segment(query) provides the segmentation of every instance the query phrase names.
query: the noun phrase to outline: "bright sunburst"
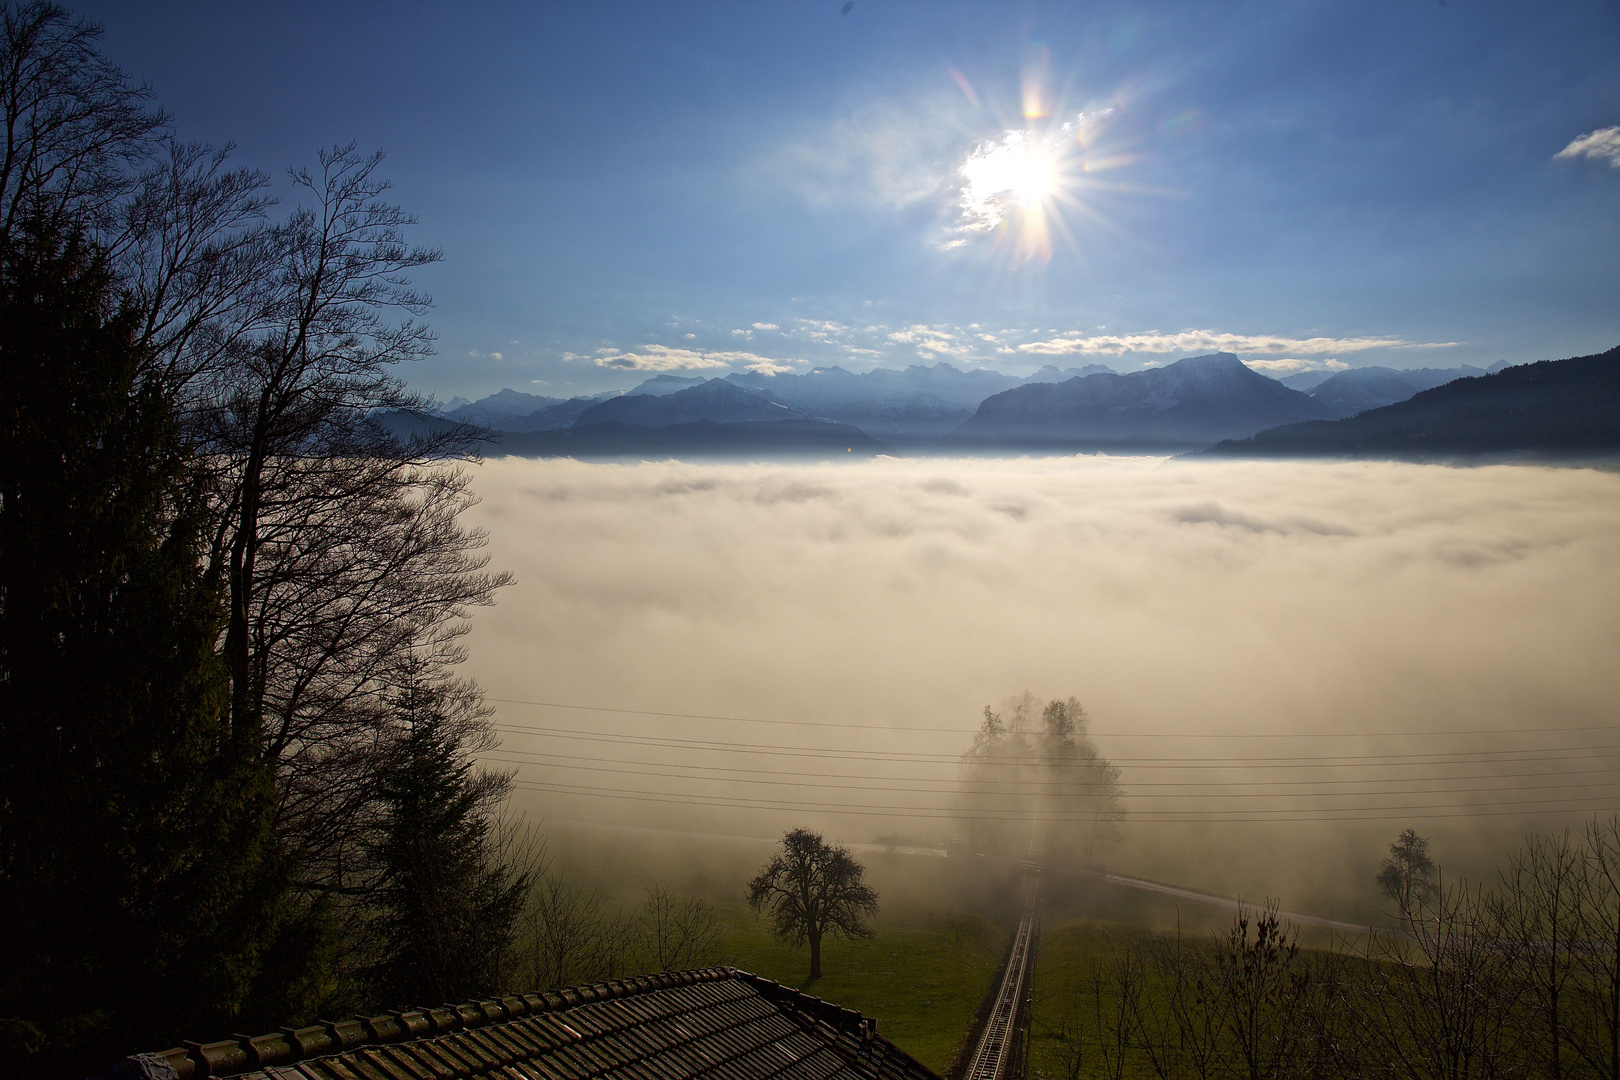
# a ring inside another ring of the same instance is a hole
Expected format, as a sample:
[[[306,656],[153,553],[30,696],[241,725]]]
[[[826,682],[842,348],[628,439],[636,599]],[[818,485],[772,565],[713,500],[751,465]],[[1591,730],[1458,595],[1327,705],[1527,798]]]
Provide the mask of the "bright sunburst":
[[[954,230],[959,236],[946,246],[961,246],[971,234],[993,234],[1015,262],[1051,258],[1053,231],[1067,235],[1063,210],[1096,216],[1081,200],[1082,187],[1095,186],[1089,175],[1127,162],[1127,157],[1097,155],[1095,143],[1115,114],[1112,106],[1080,112],[1063,122],[1051,115],[1042,86],[1046,78],[1043,53],[1026,73],[1023,97],[1023,127],[1004,129],[1001,138],[978,143],[961,164],[960,214]],[[960,73],[954,76],[973,97]]]

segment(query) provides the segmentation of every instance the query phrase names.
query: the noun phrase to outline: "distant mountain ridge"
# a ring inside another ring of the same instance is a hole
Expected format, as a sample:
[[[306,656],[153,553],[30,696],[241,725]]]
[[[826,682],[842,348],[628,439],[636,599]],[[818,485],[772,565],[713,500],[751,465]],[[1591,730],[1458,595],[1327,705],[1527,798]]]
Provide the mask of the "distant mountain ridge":
[[[1613,455],[1620,451],[1620,351],[1619,347],[1600,354],[1502,368],[1493,374],[1456,380],[1421,392],[1407,400],[1338,420],[1288,424],[1219,443],[1205,453],[1225,457],[1355,457],[1437,459],[1495,454],[1525,454],[1552,458]]]
[[[962,370],[942,361],[931,366],[913,365],[903,369],[878,368],[858,374],[837,366],[814,369],[804,374],[777,374],[740,373],[727,376],[726,381],[768,393],[777,400],[808,415],[855,425],[872,435],[898,444],[928,445],[958,428],[987,397],[1021,385],[1049,382],[1112,370],[1100,364],[1061,372],[1050,364],[1026,378],[986,369]]]
[[[1488,369],[1467,365],[1446,369],[1425,368],[1417,369],[1400,369],[1378,366],[1351,369],[1336,373],[1305,391],[1315,399],[1327,405],[1343,417],[1407,400],[1415,394],[1459,379],[1484,376],[1507,365],[1500,363]]]
[[[1242,437],[1287,421],[1334,418],[1331,408],[1245,366],[1233,353],[1217,353],[1183,359],[1167,366],[1126,374],[1094,374],[1055,384],[1027,384],[986,399],[971,418],[941,443],[942,447],[966,449],[1170,450],[1200,448],[1225,438]]]
[[[723,423],[805,418],[853,425],[878,438],[928,446],[963,423],[986,397],[1020,385],[1049,382],[1113,370],[1099,364],[1061,370],[1049,364],[1025,378],[985,369],[962,370],[942,362],[899,369],[881,368],[858,374],[836,366],[817,368],[802,374],[735,373],[719,379],[660,372],[627,391],[562,400],[506,389],[474,402],[461,402],[442,414],[445,418],[508,432],[560,431],[582,424],[613,421],[649,426],[712,420]],[[656,406],[645,400],[631,405],[632,399],[666,399],[679,397],[679,406]],[[755,396],[745,399],[715,389],[724,386]],[[701,396],[679,396],[706,387]]]
[[[812,419],[762,392],[745,388],[720,379],[697,381],[695,385],[665,393],[631,393],[594,404],[582,411],[570,426],[578,427],[596,423],[616,422],[648,427],[661,427],[705,420],[724,423]]]

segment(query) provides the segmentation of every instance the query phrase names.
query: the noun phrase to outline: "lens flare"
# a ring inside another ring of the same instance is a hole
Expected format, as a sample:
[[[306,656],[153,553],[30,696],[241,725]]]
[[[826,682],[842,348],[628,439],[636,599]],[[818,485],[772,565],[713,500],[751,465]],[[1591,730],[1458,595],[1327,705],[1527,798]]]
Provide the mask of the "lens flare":
[[[1073,113],[1058,107],[1059,96],[1052,89],[1050,50],[1044,45],[1031,45],[1021,73],[1021,114],[997,110],[990,97],[982,97],[954,67],[946,69],[972,103],[1000,113],[1001,135],[976,143],[959,162],[959,215],[942,247],[950,250],[968,245],[977,234],[992,237],[995,247],[1016,262],[1051,259],[1054,235],[1078,249],[1069,218],[1118,231],[1086,196],[1095,193],[1128,190],[1118,181],[1097,180],[1097,175],[1139,161],[1138,154],[1124,153],[1117,133],[1110,139],[1109,130],[1126,106],[1123,88],[1097,105]]]

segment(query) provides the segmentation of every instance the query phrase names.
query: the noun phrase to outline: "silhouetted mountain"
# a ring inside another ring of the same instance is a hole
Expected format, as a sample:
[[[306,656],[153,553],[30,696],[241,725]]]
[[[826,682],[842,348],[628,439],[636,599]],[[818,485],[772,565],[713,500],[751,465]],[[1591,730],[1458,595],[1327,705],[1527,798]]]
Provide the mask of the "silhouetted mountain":
[[[1053,384],[1028,384],[988,398],[965,424],[940,444],[955,448],[1163,450],[1207,445],[1214,439],[1240,437],[1286,421],[1333,416],[1326,406],[1244,366],[1233,353],[1218,353],[1181,360],[1168,366],[1123,375],[1097,374]]]
[[[890,448],[852,426],[804,419],[726,423],[703,420],[654,428],[613,421],[585,424],[563,431],[547,431],[504,435],[489,453],[521,456],[595,458],[666,456],[701,457],[819,456],[864,457],[890,452]]]
[[[581,412],[574,421],[575,428],[609,421],[654,428],[706,420],[722,423],[763,422],[791,419],[808,419],[803,414],[773,399],[767,394],[720,379],[712,379],[666,394],[628,394],[595,404]]]
[[[1442,369],[1397,369],[1379,366],[1353,369],[1337,373],[1309,391],[1312,397],[1328,406],[1343,417],[1406,400],[1415,394],[1462,378],[1479,377],[1487,374],[1486,369],[1465,365],[1456,368]]]
[[[1503,368],[1491,375],[1461,379],[1419,393],[1408,400],[1336,421],[1292,424],[1263,431],[1250,438],[1223,442],[1205,452],[1212,455],[1239,457],[1355,457],[1433,459],[1493,454],[1519,454],[1555,458],[1613,455],[1620,451],[1620,347],[1598,355]]]

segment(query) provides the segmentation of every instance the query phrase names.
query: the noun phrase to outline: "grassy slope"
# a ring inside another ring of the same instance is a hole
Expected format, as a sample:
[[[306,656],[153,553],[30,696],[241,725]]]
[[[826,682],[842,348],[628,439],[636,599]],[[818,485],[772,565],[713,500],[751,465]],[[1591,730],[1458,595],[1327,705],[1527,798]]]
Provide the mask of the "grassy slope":
[[[1115,950],[1154,934],[1151,930],[1120,923],[1075,919],[1044,927],[1033,982],[1033,1006],[1030,1047],[1030,1077],[1056,1080],[1065,1076],[1065,1047],[1059,1032],[1078,1026],[1087,1045],[1083,1076],[1106,1075],[1097,1047],[1092,1044],[1100,1027],[1097,1014],[1099,1003],[1093,993],[1093,976],[1108,972],[1108,957]],[[1148,1062],[1139,1053],[1125,1052],[1123,1078],[1152,1077]],[[1118,1002],[1104,979],[1100,1004],[1105,1021]]]
[[[975,1012],[996,977],[1009,936],[1008,931],[979,916],[961,912],[904,907],[882,912],[872,925],[878,936],[866,941],[829,940],[823,943],[823,979],[807,984],[808,948],[795,948],[778,943],[744,906],[728,910],[729,924],[722,948],[723,962],[770,978],[878,1019],[880,1032],[936,1072],[945,1072],[963,1039]]]
[[[1086,1048],[1081,1076],[1115,1076],[1105,1065],[1098,1037],[1111,1027],[1119,1005],[1109,977],[1118,951],[1147,939],[1172,937],[1177,931],[1152,928],[1136,923],[1060,915],[1049,919],[1043,929],[1034,977],[1030,1060],[1032,1080],[1058,1080],[1066,1076],[1063,1031],[1079,1031]],[[1195,947],[1208,947],[1212,932],[1230,924],[1231,914],[1222,912],[1224,919],[1201,912],[1204,918],[1182,924],[1182,939]],[[1123,1067],[1117,1075],[1123,1080],[1145,1080],[1154,1076],[1147,1058],[1136,1048],[1123,1051]],[[1328,931],[1305,930],[1297,938],[1306,949],[1327,946],[1333,939]],[[1143,987],[1150,996],[1156,991],[1151,981]]]

